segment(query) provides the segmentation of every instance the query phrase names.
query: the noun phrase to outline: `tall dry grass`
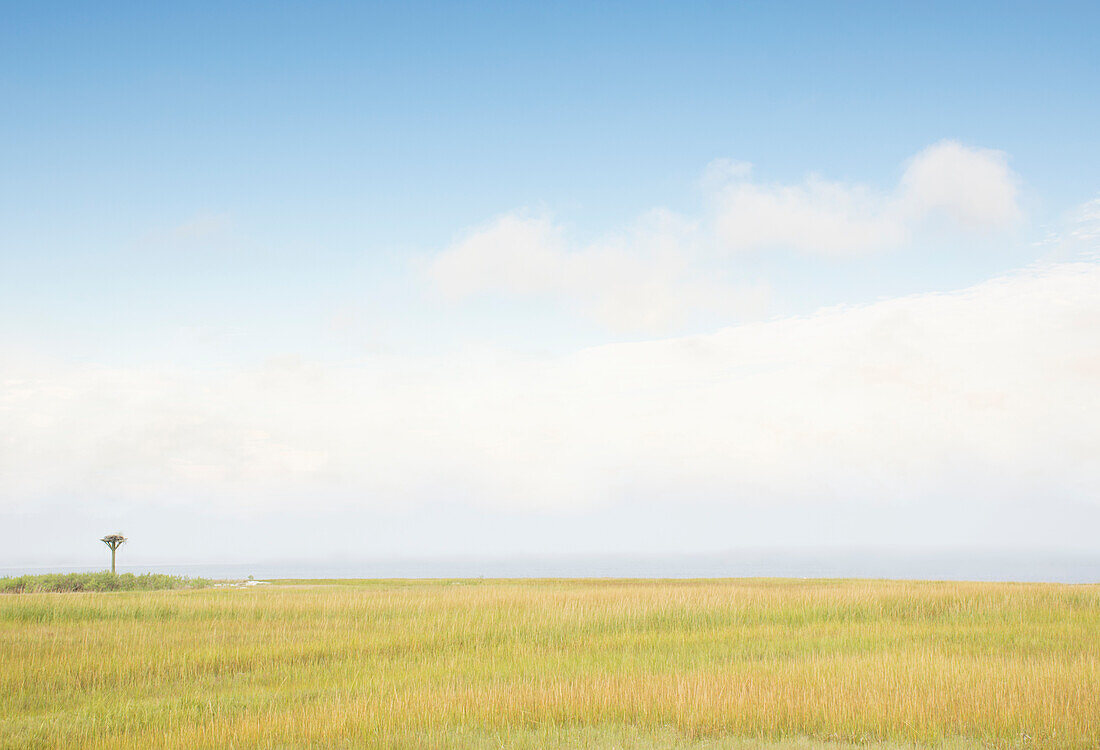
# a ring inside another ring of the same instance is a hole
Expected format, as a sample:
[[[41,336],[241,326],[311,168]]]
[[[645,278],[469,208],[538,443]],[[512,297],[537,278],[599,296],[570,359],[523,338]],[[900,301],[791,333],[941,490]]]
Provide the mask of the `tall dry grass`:
[[[838,581],[729,580],[725,581],[518,581],[366,582],[337,586],[280,586],[263,589],[95,594],[26,594],[0,598],[0,747],[155,747],[751,747],[836,741],[904,746],[1068,748],[1100,748],[1100,586]]]

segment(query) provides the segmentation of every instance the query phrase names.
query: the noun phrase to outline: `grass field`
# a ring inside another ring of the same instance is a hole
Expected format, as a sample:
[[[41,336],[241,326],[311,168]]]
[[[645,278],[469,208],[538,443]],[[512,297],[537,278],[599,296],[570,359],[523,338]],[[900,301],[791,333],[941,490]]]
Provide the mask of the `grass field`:
[[[211,585],[211,581],[200,578],[189,578],[160,574],[147,574],[135,575],[131,573],[116,574],[109,571],[90,573],[44,574],[0,578],[0,594],[11,593],[74,592],[132,591],[151,591],[156,590],[205,588]]]
[[[856,745],[877,748],[1100,748],[1100,586],[910,582],[756,580],[698,581],[573,581],[293,582],[249,589],[61,594],[27,593],[0,597],[0,747],[147,748],[259,747],[516,748],[840,749]]]

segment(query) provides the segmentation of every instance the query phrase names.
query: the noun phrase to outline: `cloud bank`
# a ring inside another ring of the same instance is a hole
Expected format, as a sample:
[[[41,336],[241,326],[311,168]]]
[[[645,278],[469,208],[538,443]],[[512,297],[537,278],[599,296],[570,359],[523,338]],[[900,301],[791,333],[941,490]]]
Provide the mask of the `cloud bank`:
[[[753,181],[745,167],[735,170],[715,194],[716,232],[723,246],[732,251],[783,248],[835,256],[848,256],[899,247],[927,225],[935,224],[956,230],[987,232],[1008,230],[1022,219],[1018,198],[1018,180],[1002,152],[967,147],[954,141],[942,141],[923,150],[908,161],[898,184],[892,191],[880,191],[865,185],[828,181],[814,174],[797,184],[769,184]]]
[[[591,348],[566,356],[536,359],[485,355],[436,358],[378,357],[341,365],[287,359],[248,369],[207,371],[70,365],[5,358],[0,361],[0,503],[10,511],[49,499],[93,498],[145,504],[200,503],[227,509],[353,504],[367,507],[439,502],[475,503],[507,508],[547,508],[686,499],[731,504],[854,500],[881,503],[976,497],[1039,503],[1056,496],[1098,503],[1100,482],[1100,262],[1076,262],[1031,269],[954,293],[917,295],[858,307],[827,309],[810,316],[736,326],[713,334]]]
[[[1018,180],[1001,152],[944,141],[926,148],[907,161],[898,184],[890,191],[811,176],[795,184],[770,184],[753,180],[751,165],[721,159],[709,165],[703,180],[710,208],[697,218],[686,218],[662,209],[653,210],[632,226],[587,244],[569,240],[566,229],[549,218],[516,210],[473,230],[432,258],[426,269],[435,287],[454,300],[490,295],[560,302],[614,330],[671,331],[695,314],[712,314],[732,321],[758,315],[767,305],[767,284],[733,276],[730,259],[747,252],[781,249],[843,258],[904,246],[923,231],[1000,233],[1018,224],[1023,217],[1018,198]]]
[[[710,275],[695,266],[702,254],[698,226],[666,211],[654,211],[623,231],[586,245],[570,246],[563,228],[544,216],[532,216],[521,212],[506,214],[477,229],[433,259],[427,270],[431,279],[447,297],[457,300],[483,293],[563,302],[613,330],[659,332],[680,324],[694,312],[708,312],[737,317],[761,311],[767,304],[767,287],[761,283],[735,283]]]

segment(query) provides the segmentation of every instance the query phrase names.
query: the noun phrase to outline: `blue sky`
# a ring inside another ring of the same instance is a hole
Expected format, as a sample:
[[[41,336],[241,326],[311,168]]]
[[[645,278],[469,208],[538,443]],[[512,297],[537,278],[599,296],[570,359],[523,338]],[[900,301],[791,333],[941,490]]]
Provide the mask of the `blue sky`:
[[[800,531],[795,542],[896,543],[889,514],[860,512],[863,503],[900,503],[895,520],[928,510],[926,539],[961,544],[981,538],[980,528],[945,530],[934,508],[978,491],[977,507],[1039,502],[1000,484],[1004,466],[1017,466],[1066,505],[1037,544],[1058,546],[1060,528],[1094,518],[1095,469],[1062,459],[1095,447],[1096,383],[1085,357],[1093,335],[1100,114],[1100,9],[1094,4],[815,3],[274,4],[4,3],[0,36],[0,354],[0,452],[0,507],[35,536],[60,509],[98,505],[87,525],[139,525],[148,536],[187,517],[259,517],[292,530],[315,503],[365,526],[415,528],[406,552],[465,551],[425,529],[444,516],[478,549],[512,549],[502,533],[476,532],[484,513],[503,513],[529,531],[507,533],[544,552],[654,546],[670,517],[760,518],[766,543],[784,543],[780,520],[796,508],[859,518],[825,541]],[[537,533],[546,512],[589,524],[575,539]],[[669,550],[742,544],[713,531],[679,535]],[[860,433],[898,438],[870,473]],[[641,441],[624,423],[646,433],[704,435],[677,459],[677,442]],[[806,375],[778,393],[754,374],[785,366]],[[920,388],[861,399],[886,374]],[[984,405],[951,420],[960,405],[1020,403],[992,422]],[[167,530],[164,554],[182,559],[199,554]],[[360,456],[383,445],[387,469],[359,471]],[[746,419],[736,436],[709,422],[708,413]],[[84,531],[77,525],[46,549],[61,556]],[[1040,425],[1062,458],[1021,434]],[[633,379],[633,396],[616,405],[614,386],[617,378]],[[714,348],[704,362],[684,358],[687,344]],[[1034,520],[1004,531],[1003,540],[1024,539]],[[805,419],[804,429],[771,431],[775,421]],[[971,363],[961,354],[975,340],[989,346]],[[1012,371],[1004,362],[1036,359],[1035,371]],[[1052,389],[1079,396],[1077,406],[1052,399]],[[615,451],[589,444],[594,433],[616,443]],[[992,437],[1006,431],[1021,438],[1010,447]],[[340,551],[357,553],[354,533]]]

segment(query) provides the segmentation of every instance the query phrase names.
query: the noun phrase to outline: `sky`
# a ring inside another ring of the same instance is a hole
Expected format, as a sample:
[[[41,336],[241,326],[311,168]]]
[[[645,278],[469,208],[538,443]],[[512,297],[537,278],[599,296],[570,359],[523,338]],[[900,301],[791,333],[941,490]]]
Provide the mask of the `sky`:
[[[11,531],[0,566],[100,563],[103,533],[127,533],[129,560],[153,563],[451,555],[691,554],[754,548],[1026,549],[1100,554],[1100,49],[1096,3],[261,3],[3,3],[0,51],[0,526]]]

